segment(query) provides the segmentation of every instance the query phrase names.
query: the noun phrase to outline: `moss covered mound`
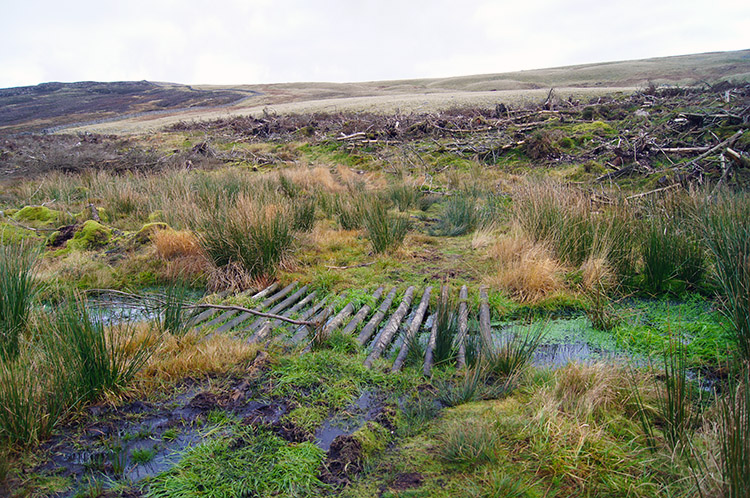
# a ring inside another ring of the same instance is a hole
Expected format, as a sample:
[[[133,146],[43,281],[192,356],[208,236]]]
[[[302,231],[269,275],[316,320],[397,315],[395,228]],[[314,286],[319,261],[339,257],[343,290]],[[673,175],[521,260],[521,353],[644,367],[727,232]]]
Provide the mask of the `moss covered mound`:
[[[37,224],[41,225],[59,223],[63,215],[63,213],[59,211],[53,210],[45,206],[26,206],[17,212],[12,216],[15,221]]]
[[[111,230],[100,223],[93,220],[88,220],[83,225],[75,234],[72,239],[68,241],[68,247],[75,250],[94,249],[106,245],[110,240],[112,236]]]

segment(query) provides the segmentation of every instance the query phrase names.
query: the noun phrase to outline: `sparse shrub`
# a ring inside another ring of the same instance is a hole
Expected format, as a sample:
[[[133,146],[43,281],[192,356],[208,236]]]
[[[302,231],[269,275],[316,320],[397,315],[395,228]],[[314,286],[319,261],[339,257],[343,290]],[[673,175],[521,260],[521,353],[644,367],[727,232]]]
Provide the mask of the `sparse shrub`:
[[[552,133],[548,131],[540,131],[534,133],[527,137],[523,145],[523,151],[531,160],[538,160],[547,159],[551,157],[557,156],[560,152],[556,143],[557,137]]]
[[[410,221],[405,217],[389,213],[387,207],[381,202],[374,202],[365,208],[364,215],[364,223],[368,238],[372,245],[375,253],[384,253],[401,245],[410,227]]]
[[[34,275],[38,254],[38,249],[28,243],[16,243],[4,245],[0,239],[0,360],[11,360],[17,356],[19,348],[19,338],[26,330],[32,304],[38,289]]]

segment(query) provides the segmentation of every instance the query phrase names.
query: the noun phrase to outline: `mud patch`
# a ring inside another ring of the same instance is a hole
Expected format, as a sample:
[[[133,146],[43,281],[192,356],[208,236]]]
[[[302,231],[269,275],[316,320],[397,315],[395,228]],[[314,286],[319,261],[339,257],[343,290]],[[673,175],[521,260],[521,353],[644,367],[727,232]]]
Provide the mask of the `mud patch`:
[[[271,426],[272,432],[282,438],[290,442],[309,442],[312,438],[310,434],[305,430],[288,420],[283,422],[279,421]]]
[[[331,444],[320,479],[325,483],[335,486],[344,486],[350,482],[352,477],[362,471],[363,457],[363,450],[360,441],[351,435],[342,435],[335,438]]]
[[[315,443],[322,449],[328,451],[336,438],[343,435],[350,435],[358,429],[362,427],[366,422],[374,420],[383,410],[383,406],[377,394],[371,391],[365,391],[361,395],[355,402],[340,413],[333,416],[325,420],[315,434]]]
[[[417,488],[421,486],[424,481],[424,477],[419,473],[401,473],[396,476],[393,482],[390,486],[391,489],[396,490],[404,490]]]

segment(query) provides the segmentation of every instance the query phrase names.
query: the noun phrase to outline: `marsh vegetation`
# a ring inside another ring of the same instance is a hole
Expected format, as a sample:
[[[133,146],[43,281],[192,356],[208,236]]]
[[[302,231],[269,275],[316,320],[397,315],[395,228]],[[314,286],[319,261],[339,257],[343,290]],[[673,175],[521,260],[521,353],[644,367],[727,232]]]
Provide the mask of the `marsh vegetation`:
[[[530,108],[457,109],[430,116],[321,115],[273,116],[180,124],[155,135],[112,144],[106,136],[81,139],[119,158],[64,169],[65,157],[40,165],[33,139],[19,140],[0,157],[16,173],[4,182],[0,202],[0,488],[10,496],[317,496],[325,493],[344,496],[747,496],[750,446],[748,367],[750,360],[750,198],[747,192],[748,87],[719,89],[651,89],[585,103],[552,99]],[[104,289],[148,297],[153,319],[107,323],[89,307],[90,296]],[[572,361],[550,360],[554,348],[579,344],[586,353]],[[120,167],[148,149],[153,167]],[[36,145],[47,152],[56,139],[47,137]],[[730,169],[727,147],[741,158]]]

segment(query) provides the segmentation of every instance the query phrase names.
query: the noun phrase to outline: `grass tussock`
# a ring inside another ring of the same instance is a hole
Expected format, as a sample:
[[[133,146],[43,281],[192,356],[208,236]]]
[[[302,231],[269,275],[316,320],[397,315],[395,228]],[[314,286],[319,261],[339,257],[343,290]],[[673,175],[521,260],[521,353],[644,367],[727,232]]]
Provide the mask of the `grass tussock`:
[[[14,244],[3,244],[0,240],[0,360],[11,360],[18,355],[20,338],[26,332],[32,305],[38,288],[35,278],[35,272],[39,252],[37,248],[26,243]]]
[[[713,259],[717,281],[723,300],[723,311],[731,326],[731,332],[737,345],[738,356],[746,362],[750,360],[750,201],[747,194],[723,194],[713,203],[704,206],[701,222],[706,243]]]
[[[375,253],[384,253],[394,249],[401,245],[410,228],[410,222],[408,218],[389,212],[385,204],[381,202],[374,202],[365,209],[363,219],[367,237],[370,241]]]
[[[469,192],[459,192],[449,197],[444,202],[443,210],[441,214],[437,225],[432,232],[435,235],[447,236],[451,237],[463,235],[474,231],[480,223],[481,219],[481,212],[477,203],[477,197]]]
[[[508,236],[500,236],[489,249],[489,255],[495,266],[495,272],[486,278],[486,282],[493,287],[504,290],[516,299],[522,302],[538,302],[553,293],[562,289],[564,285],[561,275],[563,271],[562,267],[552,255],[546,245],[540,242],[534,242],[517,231]]]
[[[277,204],[259,205],[252,197],[240,196],[234,206],[225,206],[210,214],[206,211],[199,223],[202,229],[201,244],[213,263],[219,268],[239,264],[253,278],[274,275],[279,267],[290,255],[295,239],[293,229],[293,213],[283,205]]]
[[[107,395],[116,394],[125,389],[148,361],[158,341],[151,328],[141,331],[127,324],[105,328],[101,321],[91,316],[80,300],[74,299],[53,315],[35,322],[32,339],[23,343],[16,359],[0,362],[0,442],[16,446],[32,445],[47,437],[58,423],[81,403],[93,401]]]
[[[163,385],[188,377],[203,376],[229,372],[248,364],[257,356],[258,346],[249,344],[229,336],[217,334],[205,339],[195,333],[189,332],[183,336],[165,335],[138,376],[136,383],[139,388],[148,392]],[[145,327],[140,333],[147,336],[149,332]]]

